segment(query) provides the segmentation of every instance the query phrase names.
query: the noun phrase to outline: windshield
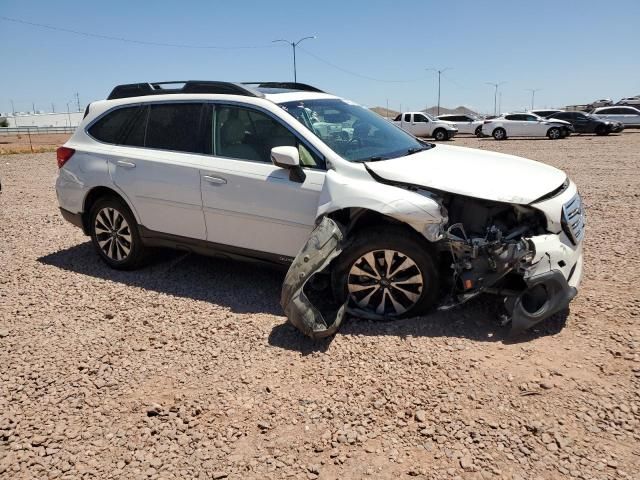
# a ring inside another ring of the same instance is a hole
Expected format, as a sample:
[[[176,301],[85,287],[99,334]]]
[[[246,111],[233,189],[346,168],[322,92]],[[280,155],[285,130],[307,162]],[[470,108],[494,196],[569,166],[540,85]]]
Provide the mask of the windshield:
[[[426,149],[431,147],[419,141],[380,116],[361,106],[339,99],[317,99],[282,103],[281,107],[296,118],[334,151],[344,159],[355,162],[382,160],[402,156]]]

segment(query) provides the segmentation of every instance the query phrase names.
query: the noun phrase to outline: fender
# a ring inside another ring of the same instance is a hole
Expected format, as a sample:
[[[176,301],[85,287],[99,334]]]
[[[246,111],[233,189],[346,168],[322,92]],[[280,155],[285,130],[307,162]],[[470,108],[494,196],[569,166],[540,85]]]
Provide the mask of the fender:
[[[444,209],[436,199],[434,195],[425,190],[410,190],[398,186],[343,176],[333,170],[328,170],[320,196],[317,214],[317,219],[339,210],[350,208],[359,208],[371,210],[386,216],[394,218],[409,225],[428,240],[434,242],[443,238],[443,228],[448,219]]]

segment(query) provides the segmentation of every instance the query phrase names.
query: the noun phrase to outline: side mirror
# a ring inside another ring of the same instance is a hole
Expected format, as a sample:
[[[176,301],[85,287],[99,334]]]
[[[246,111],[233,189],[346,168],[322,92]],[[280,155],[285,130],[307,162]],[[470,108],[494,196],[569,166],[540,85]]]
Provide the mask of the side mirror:
[[[299,153],[297,148],[292,146],[279,146],[271,149],[271,157],[272,163],[276,166],[283,168],[290,169],[297,167],[299,167],[300,163]]]
[[[304,171],[300,166],[300,158],[298,149],[296,147],[288,146],[279,146],[271,148],[271,160],[274,165],[289,170],[289,179],[294,182],[299,183],[304,183],[306,176]]]

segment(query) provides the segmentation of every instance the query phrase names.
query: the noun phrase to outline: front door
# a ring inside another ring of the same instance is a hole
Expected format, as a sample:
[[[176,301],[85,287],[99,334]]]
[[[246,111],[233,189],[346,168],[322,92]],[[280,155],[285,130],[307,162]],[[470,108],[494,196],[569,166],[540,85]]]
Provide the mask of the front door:
[[[425,115],[419,114],[413,114],[412,123],[413,134],[416,136],[425,137],[431,135],[430,121]]]
[[[266,252],[285,257],[294,257],[307,240],[314,224],[325,173],[321,158],[315,154],[277,119],[261,111],[233,105],[218,105],[211,110],[212,148],[213,155],[205,168],[201,169],[202,199],[207,231],[207,239],[211,242],[259,252]],[[272,165],[270,157],[271,147],[284,146],[298,146],[302,168],[295,172]]]

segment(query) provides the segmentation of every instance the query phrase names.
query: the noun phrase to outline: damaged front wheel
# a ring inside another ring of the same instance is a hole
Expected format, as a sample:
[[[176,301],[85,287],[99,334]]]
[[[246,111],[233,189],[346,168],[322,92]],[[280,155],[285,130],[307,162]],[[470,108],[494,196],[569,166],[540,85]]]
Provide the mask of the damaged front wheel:
[[[434,305],[439,287],[438,277],[433,260],[426,246],[405,229],[394,227],[366,229],[357,233],[354,242],[338,258],[332,273],[332,282],[336,299],[341,303],[348,299],[351,310],[366,317],[379,318],[398,318],[414,316],[424,312]]]

